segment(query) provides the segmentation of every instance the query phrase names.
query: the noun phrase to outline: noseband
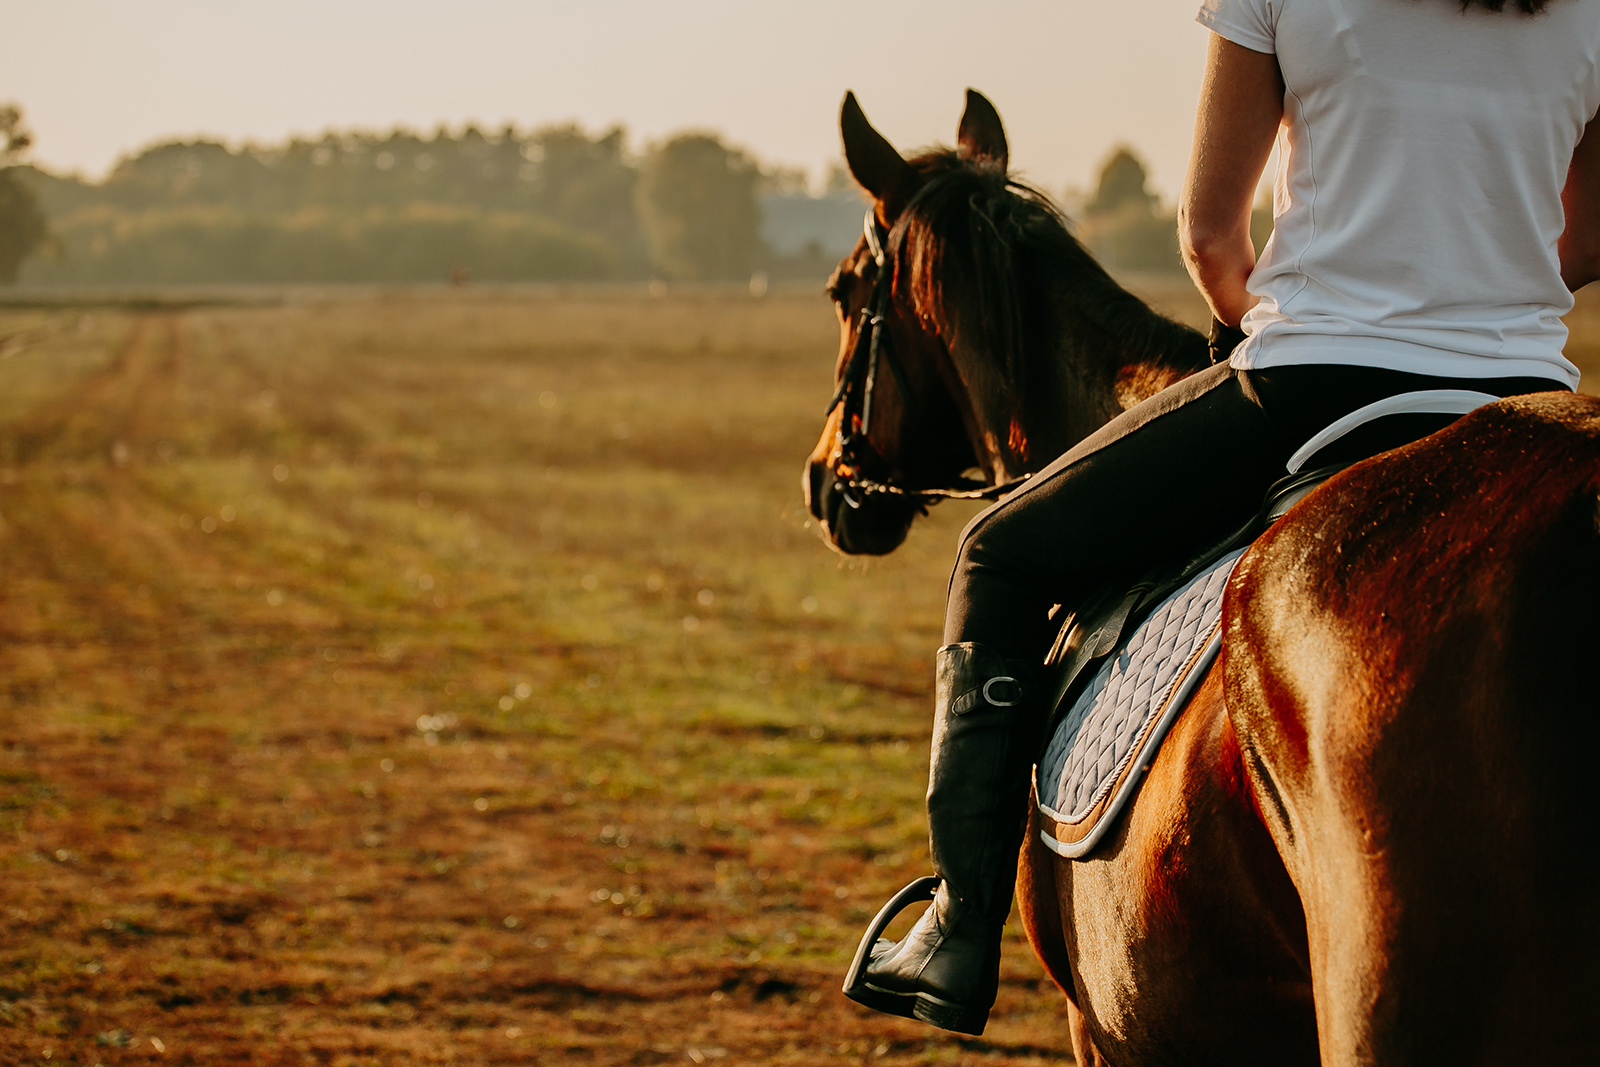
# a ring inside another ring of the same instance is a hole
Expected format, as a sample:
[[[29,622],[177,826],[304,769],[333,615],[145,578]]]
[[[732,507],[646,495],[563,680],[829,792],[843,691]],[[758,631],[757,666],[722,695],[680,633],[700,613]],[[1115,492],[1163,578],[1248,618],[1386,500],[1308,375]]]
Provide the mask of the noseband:
[[[839,457],[835,470],[846,503],[857,509],[868,495],[889,495],[911,499],[925,505],[944,499],[993,499],[1019,486],[1029,476],[994,485],[964,478],[951,487],[912,488],[863,476],[863,458],[877,459],[879,467],[888,467],[869,440],[873,408],[873,400],[880,362],[887,365],[898,387],[908,422],[916,411],[909,382],[902,365],[886,342],[886,313],[892,286],[893,270],[889,269],[886,252],[887,237],[873,208],[867,209],[864,220],[864,236],[875,267],[875,275],[854,348],[825,413],[825,418],[843,403],[844,409],[838,433]]]

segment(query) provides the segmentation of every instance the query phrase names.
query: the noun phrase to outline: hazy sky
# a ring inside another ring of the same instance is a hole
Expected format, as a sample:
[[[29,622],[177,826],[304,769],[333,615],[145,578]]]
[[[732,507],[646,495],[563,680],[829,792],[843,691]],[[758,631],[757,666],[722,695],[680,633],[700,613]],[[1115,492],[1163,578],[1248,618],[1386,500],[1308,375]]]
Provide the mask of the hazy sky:
[[[629,128],[634,146],[682,128],[714,128],[766,161],[803,165],[817,172],[838,154],[837,106],[851,87],[878,128],[902,149],[953,139],[966,85],[992,98],[1006,122],[1014,165],[1051,190],[1088,183],[1114,144],[1129,142],[1149,161],[1154,185],[1169,198],[1179,184],[1189,141],[1206,33],[1192,21],[1199,0],[806,0],[451,0],[138,0],[0,0],[9,47],[0,71],[0,99],[21,103],[36,134],[36,161],[98,177],[122,153],[157,140],[202,135],[233,142],[312,134],[326,128],[480,124],[485,128],[575,120],[592,129],[620,122]]]

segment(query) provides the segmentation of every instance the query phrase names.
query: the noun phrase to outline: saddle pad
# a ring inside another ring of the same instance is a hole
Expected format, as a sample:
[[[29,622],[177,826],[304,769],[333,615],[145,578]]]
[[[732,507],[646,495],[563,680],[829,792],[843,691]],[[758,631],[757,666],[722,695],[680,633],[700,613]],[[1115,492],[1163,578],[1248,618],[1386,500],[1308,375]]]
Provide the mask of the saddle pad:
[[[1045,844],[1060,855],[1078,859],[1093,849],[1137,788],[1167,730],[1203,677],[1219,649],[1222,592],[1243,549],[1225,556],[1162,602],[1134,631],[1079,692],[1056,729],[1036,770],[1036,797],[1042,817],[1041,835]]]

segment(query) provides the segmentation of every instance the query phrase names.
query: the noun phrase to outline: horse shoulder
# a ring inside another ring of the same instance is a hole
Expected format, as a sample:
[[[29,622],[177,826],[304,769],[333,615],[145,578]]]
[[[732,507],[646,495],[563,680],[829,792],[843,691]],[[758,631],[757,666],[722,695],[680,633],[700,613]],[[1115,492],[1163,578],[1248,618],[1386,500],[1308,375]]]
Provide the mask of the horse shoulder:
[[[1600,400],[1543,393],[1490,405],[1432,437],[1350,468],[1304,502],[1241,560],[1226,602],[1226,696],[1261,808],[1305,907],[1325,1062],[1416,1062],[1429,1057],[1479,1063],[1484,1049],[1514,1050],[1533,1026],[1558,1060],[1575,1016],[1600,1019],[1594,982],[1582,982],[1574,942],[1591,952],[1600,933],[1600,901],[1594,890],[1597,861],[1562,842],[1600,815],[1600,794],[1573,747],[1592,754],[1600,738],[1583,664],[1600,638],[1593,606],[1600,595]],[[1579,1029],[1592,1042],[1600,1022]]]

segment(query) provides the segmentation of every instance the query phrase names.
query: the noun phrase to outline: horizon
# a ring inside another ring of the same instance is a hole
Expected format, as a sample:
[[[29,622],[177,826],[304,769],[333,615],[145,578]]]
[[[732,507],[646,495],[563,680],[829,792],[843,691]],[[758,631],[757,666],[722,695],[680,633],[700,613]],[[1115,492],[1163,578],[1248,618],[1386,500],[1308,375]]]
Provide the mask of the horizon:
[[[689,0],[668,12],[634,0],[597,0],[575,11],[544,2],[519,7],[500,0],[463,0],[445,26],[418,0],[319,6],[305,0],[219,11],[196,0],[158,0],[135,11],[105,0],[70,0],[21,11],[15,36],[31,45],[0,77],[0,99],[21,105],[36,140],[27,160],[49,171],[101,181],[116,163],[156,144],[212,139],[235,149],[339,132],[409,129],[423,135],[475,125],[491,136],[509,122],[522,131],[573,122],[591,133],[621,124],[634,151],[684,130],[710,130],[767,166],[805,169],[814,190],[840,156],[836,112],[846,89],[854,89],[875,126],[902,151],[953,141],[965,88],[974,87],[993,100],[1007,126],[1015,171],[1052,191],[1091,188],[1100,165],[1119,145],[1129,146],[1147,162],[1152,190],[1172,200],[1186,161],[1207,33],[1193,21],[1197,0],[1071,11],[1047,0],[1005,0],[974,18],[948,0],[881,0],[865,5],[830,0],[749,10],[728,0]],[[882,45],[854,28],[894,25],[893,46]],[[923,57],[915,68],[893,61],[901,53]]]

